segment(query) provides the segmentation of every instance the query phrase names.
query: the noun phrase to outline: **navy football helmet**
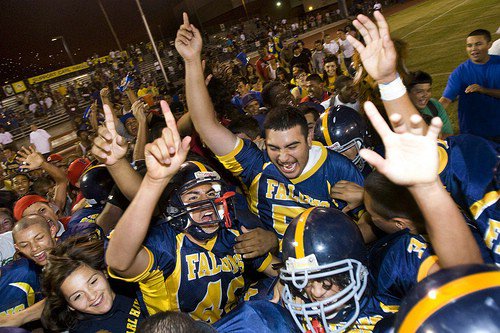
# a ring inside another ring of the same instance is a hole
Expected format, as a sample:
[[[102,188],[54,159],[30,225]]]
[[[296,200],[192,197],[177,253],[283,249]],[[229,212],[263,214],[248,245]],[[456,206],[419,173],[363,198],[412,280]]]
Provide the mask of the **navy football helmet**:
[[[283,239],[283,260],[285,267],[281,269],[280,276],[285,286],[282,293],[282,299],[299,327],[306,331],[316,332],[316,327],[319,321],[324,332],[339,332],[348,328],[358,318],[360,311],[360,302],[367,286],[368,278],[368,272],[365,265],[366,257],[366,251],[363,238],[357,225],[348,216],[336,209],[320,207],[308,209],[295,218],[288,226]],[[337,293],[318,301],[310,299],[305,291],[306,287],[315,281],[322,283],[325,290],[335,285],[341,290]],[[338,328],[332,331],[329,324],[333,324]]]
[[[80,189],[83,195],[86,199],[89,204],[94,205],[101,205],[105,203],[115,183],[111,175],[107,169],[105,165],[98,165],[89,168],[84,172],[80,180]]]
[[[449,332],[458,333],[481,332],[500,332],[500,318],[499,314],[500,302],[500,268],[486,265],[464,265],[441,270],[424,279],[411,290],[401,304],[395,323],[395,332]]]
[[[172,178],[162,196],[168,199],[168,203],[163,213],[164,216],[175,229],[179,231],[185,231],[194,237],[199,240],[205,240],[213,238],[218,232],[219,228],[211,232],[205,232],[202,227],[218,226],[228,228],[232,227],[232,220],[235,216],[233,200],[234,192],[227,191],[225,182],[221,178],[217,172],[201,163],[196,161],[188,161],[183,164],[177,174]],[[182,195],[191,191],[196,187],[204,184],[211,184],[212,188],[212,192],[204,194],[207,199],[193,201],[188,203],[183,202]],[[197,213],[202,214],[201,221],[196,221],[192,216]]]
[[[340,105],[330,108],[325,111],[316,122],[314,133],[314,140],[321,142],[327,148],[337,152],[342,153],[353,147],[356,147],[356,155],[352,161],[361,171],[364,168],[365,162],[359,154],[360,150],[365,147],[365,140],[367,136],[367,128],[366,124],[358,112],[353,109],[343,105]]]

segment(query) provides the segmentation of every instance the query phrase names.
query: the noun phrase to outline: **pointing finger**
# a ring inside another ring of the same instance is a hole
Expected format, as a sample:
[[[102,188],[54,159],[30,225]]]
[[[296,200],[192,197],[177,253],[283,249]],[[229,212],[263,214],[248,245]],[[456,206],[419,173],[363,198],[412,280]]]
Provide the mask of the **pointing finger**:
[[[105,125],[108,130],[111,134],[112,136],[116,135],[115,123],[114,122],[112,112],[109,106],[105,104],[103,106],[105,118]]]

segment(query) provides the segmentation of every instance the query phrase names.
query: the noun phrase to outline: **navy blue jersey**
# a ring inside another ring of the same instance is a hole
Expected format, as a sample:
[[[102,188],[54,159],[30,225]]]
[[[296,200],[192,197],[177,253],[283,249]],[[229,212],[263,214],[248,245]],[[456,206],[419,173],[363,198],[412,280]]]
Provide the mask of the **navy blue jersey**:
[[[0,316],[16,313],[32,305],[42,299],[41,287],[39,279],[40,268],[34,263],[27,259],[23,258],[14,261],[0,268]]]
[[[497,153],[500,149],[499,145],[485,139],[471,135],[450,136],[444,141],[439,141],[439,155],[440,161],[439,174],[442,182],[457,204],[474,219],[477,226],[496,263],[500,265],[500,225],[499,221],[500,209],[498,202],[500,195],[500,191],[494,178],[494,170],[498,160]]]
[[[227,315],[213,325],[219,333],[252,333],[256,332],[263,333],[273,333],[271,332],[286,333],[301,332],[295,324],[293,319],[288,311],[280,305],[264,300],[252,301],[244,302],[237,307]]]
[[[409,290],[418,282],[427,276],[431,267],[436,264],[438,259],[427,240],[421,235],[415,235],[410,233],[408,228],[399,232],[392,234],[386,236],[374,243],[369,252],[369,265],[370,277],[372,284],[376,286],[375,297],[386,305],[398,306]]]
[[[138,282],[148,311],[150,315],[163,311],[180,311],[188,313],[194,318],[209,323],[213,323],[234,308],[243,294],[246,282],[243,274],[249,267],[262,272],[272,261],[271,255],[250,261],[244,261],[240,255],[235,253],[233,248],[236,243],[236,238],[241,232],[231,229],[220,229],[217,236],[209,241],[203,246],[194,243],[183,233],[176,232],[167,221],[152,227],[146,239],[144,246],[150,257],[149,265],[145,271],[136,277],[124,280],[131,282]],[[113,272],[109,273],[114,277]]]
[[[68,226],[71,226],[77,223],[83,223],[81,222],[91,223],[95,223],[95,221],[99,215],[102,211],[104,207],[103,205],[86,205],[84,208],[80,209],[74,213],[71,217],[70,221],[68,222]]]
[[[292,219],[308,208],[317,206],[343,208],[347,206],[345,202],[332,199],[330,195],[331,187],[341,180],[347,180],[363,186],[363,177],[354,164],[348,159],[342,155],[327,149],[318,142],[313,142],[313,146],[309,152],[309,159],[316,162],[305,172],[295,179],[288,179],[271,163],[267,153],[262,151],[253,143],[249,140],[238,139],[237,145],[231,153],[217,157],[225,167],[241,180],[246,195],[250,210],[260,218],[262,222],[269,229],[274,229],[281,240],[287,226]]]
[[[144,313],[142,312],[138,300],[118,294],[116,294],[112,307],[108,313],[101,315],[90,315],[86,314],[82,319],[78,321],[75,327],[69,329],[69,333],[100,333],[104,332],[115,333],[135,333],[138,326],[145,317]]]

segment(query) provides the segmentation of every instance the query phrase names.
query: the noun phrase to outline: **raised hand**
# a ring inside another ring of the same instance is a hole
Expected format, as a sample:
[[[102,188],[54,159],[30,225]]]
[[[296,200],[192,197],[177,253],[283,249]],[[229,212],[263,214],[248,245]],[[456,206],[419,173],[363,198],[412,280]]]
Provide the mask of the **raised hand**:
[[[162,131],[162,136],[151,143],[145,146],[145,160],[147,168],[146,176],[150,179],[156,181],[168,181],[179,169],[181,165],[185,160],[189,149],[189,145],[191,138],[188,136],[181,140],[174,117],[168,105],[165,101],[161,101],[161,107],[165,120],[167,126]]]
[[[194,27],[194,25],[190,24],[189,19],[187,13],[183,13],[183,23],[178,30],[175,42],[175,46],[178,52],[183,58],[186,61],[197,61],[201,58],[202,40],[201,35],[198,29]]]
[[[377,25],[366,16],[362,15],[358,15],[356,20],[352,22],[364,39],[366,46],[359,41],[348,34],[347,39],[359,53],[364,67],[368,74],[380,83],[387,83],[393,81],[397,76],[396,67],[397,54],[393,43],[390,36],[389,27],[383,15],[379,12],[375,10],[374,15]]]
[[[136,100],[132,105],[132,112],[135,118],[137,119],[138,123],[144,123],[147,121],[145,113],[146,107],[143,101],[141,100]]]
[[[29,146],[28,148],[22,146],[20,150],[17,152],[18,158],[17,156],[17,161],[23,164],[23,168],[25,168],[29,170],[34,170],[40,168],[45,160],[43,156],[38,152],[37,152],[33,146]]]
[[[409,123],[406,125],[399,114],[394,114],[390,116],[390,121],[394,129],[394,133],[371,102],[366,102],[364,106],[366,114],[374,127],[382,139],[385,147],[385,159],[373,151],[366,149],[360,150],[360,155],[368,162],[389,179],[396,184],[409,187],[414,186],[431,184],[437,181],[438,177],[438,167],[439,161],[438,156],[437,139],[442,126],[442,121],[437,117],[433,118],[431,123],[426,132],[426,127],[422,118],[417,115],[411,115]]]
[[[109,88],[105,87],[101,89],[100,92],[101,99],[109,99],[109,97],[110,93]]]
[[[98,128],[98,134],[92,143],[94,143],[91,150],[92,154],[102,163],[108,166],[111,166],[115,164],[126,155],[128,144],[124,138],[117,133],[111,110],[108,105],[104,104],[103,106],[105,117],[105,125]]]

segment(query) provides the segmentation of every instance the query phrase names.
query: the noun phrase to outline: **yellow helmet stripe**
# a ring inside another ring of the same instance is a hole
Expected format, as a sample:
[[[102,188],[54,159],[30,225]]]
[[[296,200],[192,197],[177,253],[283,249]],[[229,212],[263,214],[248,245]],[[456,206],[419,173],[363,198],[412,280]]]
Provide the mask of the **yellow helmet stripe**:
[[[333,143],[330,136],[328,129],[328,117],[330,110],[330,108],[323,113],[322,117],[322,121],[321,128],[324,138],[325,138],[326,146],[331,146]]]
[[[298,220],[295,232],[295,244],[294,244],[296,252],[296,259],[302,258],[305,257],[304,242],[304,231],[306,222],[309,215],[314,208],[315,207],[311,207],[304,211],[300,216]]]
[[[196,165],[201,170],[199,171],[206,172],[208,171],[205,165],[197,161],[189,161],[192,163]]]
[[[399,332],[416,332],[423,322],[440,309],[452,301],[469,294],[492,287],[499,286],[500,276],[500,272],[486,272],[467,276],[448,283],[435,290],[430,291],[423,299],[418,302],[408,314],[400,327]]]

